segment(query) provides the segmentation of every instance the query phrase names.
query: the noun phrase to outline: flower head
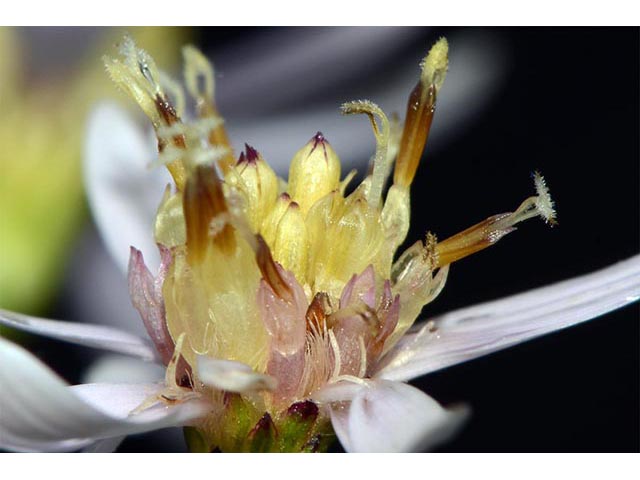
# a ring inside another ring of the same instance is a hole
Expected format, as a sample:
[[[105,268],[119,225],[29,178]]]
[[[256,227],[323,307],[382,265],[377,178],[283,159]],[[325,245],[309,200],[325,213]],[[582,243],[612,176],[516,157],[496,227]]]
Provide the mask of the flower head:
[[[439,39],[421,63],[421,75],[410,97],[402,135],[391,136],[391,124],[384,112],[370,100],[343,103],[342,114],[364,114],[370,119],[377,146],[369,175],[348,194],[353,172],[342,179],[340,158],[320,131],[292,157],[287,181],[278,177],[258,151],[248,145],[235,162],[214,98],[213,69],[204,56],[192,47],[184,49],[186,87],[196,102],[195,119],[186,120],[182,90],[157,68],[150,56],[126,37],[121,47],[122,59],[104,59],[112,79],[136,100],[153,124],[158,139],[159,163],[166,165],[174,179],[174,189],[168,188],[157,213],[154,238],[163,252],[162,272],[153,289],[153,301],[149,302],[150,278],[139,252],[133,250],[130,268],[131,295],[165,361],[171,366],[171,401],[195,394],[208,397],[215,407],[200,432],[210,448],[224,448],[250,435],[251,429],[230,435],[222,425],[239,410],[252,412],[252,427],[267,414],[275,429],[288,420],[288,408],[316,397],[326,387],[346,380],[359,383],[375,374],[379,360],[411,326],[422,308],[442,290],[450,263],[496,242],[519,222],[536,215],[553,216],[547,191],[538,187],[538,196],[528,198],[516,212],[495,216],[441,243],[431,234],[394,259],[409,230],[409,189],[419,164],[448,66],[448,43]],[[236,362],[223,367],[233,381],[222,384],[201,368],[211,360]],[[384,189],[393,167],[393,181],[385,198]],[[220,391],[239,394],[232,404]]]
[[[76,327],[74,340],[90,344],[109,337],[108,348],[157,359],[167,367],[164,384],[129,392],[125,419],[95,420],[95,432],[65,430],[59,448],[83,447],[92,441],[174,424],[191,426],[185,433],[192,449],[206,451],[324,451],[335,432],[348,451],[398,451],[430,448],[453,433],[465,417],[465,409],[445,410],[433,399],[402,381],[589,318],[630,301],[630,293],[638,291],[638,259],[595,276],[588,284],[612,283],[600,302],[585,298],[580,279],[560,285],[532,324],[529,314],[539,295],[516,297],[412,328],[419,312],[443,290],[450,264],[496,243],[524,220],[539,216],[551,223],[556,219],[553,204],[541,175],[534,174],[537,195],[527,198],[515,211],[495,215],[442,242],[430,233],[403,251],[398,251],[409,231],[410,189],[424,148],[448,66],[446,39],[438,40],[421,63],[421,76],[410,96],[403,128],[391,122],[378,106],[367,100],[344,103],[343,114],[365,114],[371,122],[377,147],[367,177],[357,186],[349,188],[354,172],[342,177],[340,160],[327,139],[319,131],[293,156],[287,181],[278,177],[258,151],[247,145],[236,161],[214,101],[214,69],[194,47],[184,49],[186,87],[196,102],[194,119],[187,120],[183,90],[157,67],[149,55],[127,38],[121,45],[121,59],[104,59],[113,80],[132,96],[148,116],[156,132],[160,164],[167,166],[175,184],[167,188],[156,215],[155,236],[163,261],[155,278],[145,266],[142,253],[132,247],[129,268],[129,290],[155,348],[109,331]],[[29,330],[52,334],[56,328],[48,321],[5,312],[1,321]],[[6,428],[11,446],[26,445],[19,417]],[[25,356],[13,347],[0,342],[0,354],[10,358]],[[51,446],[51,429],[35,430],[41,445]],[[568,300],[573,313],[556,320]],[[12,386],[16,379],[8,374],[6,382]],[[115,398],[122,391],[111,388]]]

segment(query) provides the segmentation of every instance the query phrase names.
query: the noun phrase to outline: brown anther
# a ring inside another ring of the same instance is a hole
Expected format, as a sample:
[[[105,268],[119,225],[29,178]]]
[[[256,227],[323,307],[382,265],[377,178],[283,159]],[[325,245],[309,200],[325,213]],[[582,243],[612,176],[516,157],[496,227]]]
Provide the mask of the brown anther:
[[[438,244],[436,235],[430,232],[427,232],[425,240],[425,244],[423,256],[424,260],[432,267],[430,268],[435,268],[438,264],[438,260],[439,256],[437,248]]]
[[[258,161],[259,155],[256,149],[245,143],[245,152],[241,152],[241,153],[236,165],[240,166],[246,163],[249,164],[254,164]]]
[[[175,123],[180,121],[180,120],[175,109],[168,99],[158,94],[155,99],[155,102],[157,110],[164,122],[165,126],[169,126]]]
[[[363,302],[337,310],[326,317],[326,324],[328,329],[334,328],[340,325],[341,321],[346,318],[359,317],[364,323],[368,327],[371,338],[375,338],[381,327],[381,323],[375,310],[370,307]]]
[[[428,136],[435,110],[436,98],[436,85],[424,85],[420,80],[409,97],[405,122],[396,162],[394,174],[394,184],[409,187],[413,180],[423,152]]]
[[[167,98],[157,95],[155,99],[156,108],[164,123],[164,126],[170,126],[181,121],[173,106]],[[178,159],[167,165],[167,167],[174,180],[178,189],[182,189],[185,183],[186,173],[182,160]],[[186,145],[184,135],[175,135],[172,140],[174,145],[181,149],[185,149]],[[166,144],[164,139],[158,138],[158,150],[161,154],[165,150]],[[161,125],[155,125],[156,131]]]
[[[313,146],[309,153],[309,157],[311,155],[318,146],[319,145],[322,147],[324,155],[325,161],[328,161],[327,155],[326,144],[328,144],[328,142],[324,136],[319,130],[314,137],[312,137],[311,141],[314,141]]]
[[[161,393],[160,398],[164,403],[169,404],[174,404],[177,402],[177,398],[167,396],[166,394],[162,394]]]
[[[329,294],[323,292],[318,292],[314,297],[305,315],[307,331],[323,332],[326,327],[326,317],[331,314],[332,310]]]
[[[289,286],[279,272],[270,250],[267,244],[261,235],[256,235],[257,243],[256,260],[264,280],[278,297],[289,302],[293,302],[293,293]]]
[[[228,215],[228,209],[222,188],[222,183],[213,165],[200,165],[195,167],[186,184],[183,196],[183,208],[186,225],[187,243],[187,257],[190,264],[194,265],[202,261],[211,241],[225,253],[230,253],[235,247],[235,239],[232,226],[227,223],[221,228],[211,234],[210,224],[215,217]]]
[[[441,242],[437,243],[436,247],[437,259],[437,266],[443,266],[454,262],[490,246],[515,229],[514,227],[500,228],[496,228],[496,224],[500,221],[511,215],[511,213],[505,213],[492,216],[481,222]]]
[[[220,123],[217,127],[211,130],[208,137],[208,142],[212,145],[226,147],[229,153],[228,153],[218,162],[223,173],[226,173],[236,162],[232,150],[232,146],[225,128],[224,123]],[[199,101],[196,106],[197,114],[199,118],[218,118],[220,115],[213,100],[208,103],[204,101]]]

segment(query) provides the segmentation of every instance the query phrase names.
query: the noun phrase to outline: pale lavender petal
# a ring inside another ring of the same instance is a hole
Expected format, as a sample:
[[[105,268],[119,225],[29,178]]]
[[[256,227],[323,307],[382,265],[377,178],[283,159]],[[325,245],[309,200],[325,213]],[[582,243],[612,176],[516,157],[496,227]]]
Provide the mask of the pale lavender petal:
[[[153,234],[153,224],[157,207],[162,197],[165,186],[172,181],[164,168],[149,169],[149,164],[157,158],[157,147],[143,133],[140,127],[129,116],[127,112],[113,103],[102,103],[92,113],[88,125],[84,156],[84,181],[92,214],[105,245],[123,273],[127,271],[130,246],[134,245],[145,253],[150,267],[155,270],[159,262]]]
[[[306,336],[305,316],[308,306],[308,301],[304,290],[295,277],[293,273],[282,268],[279,264],[275,264],[277,271],[290,293],[290,297],[286,298],[277,293],[266,280],[262,279],[257,294],[257,300],[262,320],[271,340],[271,349],[285,355],[292,355],[304,349]]]
[[[349,427],[349,404],[343,403],[331,407],[330,413],[331,417],[332,427],[342,446],[346,452],[354,452],[353,444],[351,439],[351,435]]]
[[[304,290],[295,278],[294,274],[275,263],[275,267],[289,293],[276,292],[270,283],[262,278],[257,295],[257,300],[262,320],[270,338],[269,357],[266,372],[277,385],[277,390],[273,395],[277,401],[289,398],[298,390],[304,367],[305,354],[306,326],[305,317],[308,306],[308,301]]]
[[[469,414],[465,408],[446,410],[433,399],[418,389],[404,383],[379,380],[368,382],[362,386],[349,403],[340,403],[331,408],[332,424],[337,435],[346,450],[352,452],[415,452],[429,450],[447,440],[457,432]]]
[[[187,424],[205,415],[208,407],[202,401],[194,400],[168,406],[158,404],[133,416],[130,412],[152,395],[157,395],[164,386],[160,384],[123,385],[96,384],[68,387],[64,381],[27,351],[15,344],[0,338],[0,406],[0,448],[32,451],[40,449],[62,451],[73,450],[87,446],[98,440],[144,432],[166,427]]]
[[[31,333],[45,336],[72,343],[101,349],[129,355],[148,361],[158,361],[158,355],[154,347],[148,340],[127,332],[111,327],[81,323],[67,322],[40,318],[0,309],[0,324]]]
[[[131,246],[128,272],[128,279],[130,295],[134,306],[138,311],[142,319],[146,329],[158,352],[163,363],[167,366],[171,359],[174,349],[174,342],[167,328],[164,299],[162,293],[162,285],[167,271],[172,260],[171,251],[160,245],[161,263],[158,275],[155,279],[145,265],[143,253]]]
[[[360,274],[354,274],[344,288],[341,295],[340,302],[340,308],[345,308],[350,305],[362,302],[372,309],[376,307],[375,299],[376,290],[374,265],[370,265]]]
[[[595,318],[636,301],[640,298],[640,256],[634,256],[615,265],[596,272],[517,295],[451,312],[431,319],[434,323],[421,326],[405,336],[387,355],[380,365],[375,377],[393,380],[407,380],[499,350],[503,349],[527,340]]]

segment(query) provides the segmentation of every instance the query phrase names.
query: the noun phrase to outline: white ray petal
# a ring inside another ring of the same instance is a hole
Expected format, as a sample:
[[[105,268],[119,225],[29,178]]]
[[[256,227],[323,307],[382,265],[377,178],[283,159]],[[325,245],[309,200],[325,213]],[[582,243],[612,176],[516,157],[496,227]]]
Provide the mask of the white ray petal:
[[[163,168],[149,169],[149,165],[157,156],[157,148],[123,109],[112,103],[104,103],[97,106],[91,115],[88,126],[84,155],[84,181],[92,214],[107,248],[123,273],[127,272],[130,246],[134,246],[143,252],[152,271],[157,269],[159,258],[153,237],[153,221],[166,184],[170,183],[170,177]]]
[[[207,406],[202,402],[195,400],[168,406],[158,404],[136,415],[130,415],[131,411],[149,397],[158,393],[164,387],[160,384],[118,385],[102,384],[82,385],[70,387],[52,371],[27,351],[4,339],[0,338],[0,416],[0,448],[15,450],[37,451],[43,449],[50,451],[66,451],[86,447],[97,440],[144,432],[171,426],[184,425],[206,414]]]
[[[0,324],[31,333],[41,335],[76,344],[115,352],[133,356],[148,361],[159,361],[156,350],[149,340],[121,330],[111,327],[81,323],[60,321],[40,318],[0,309]]]
[[[451,312],[431,319],[435,324],[435,331],[428,324],[408,334],[390,351],[381,364],[375,377],[393,380],[407,380],[499,350],[542,335],[592,319],[638,300],[640,296],[640,256],[635,256],[615,265],[593,273],[517,295]]]
[[[206,356],[200,355],[197,360],[198,370],[198,378],[206,385],[222,390],[231,392],[244,393],[261,390],[272,390],[276,388],[277,384],[276,380],[271,376],[254,372],[248,365],[235,361],[211,358]]]
[[[439,444],[449,439],[460,427],[468,415],[466,408],[459,408],[452,410],[446,410],[433,399],[421,391],[407,384],[383,380],[366,382],[350,402],[331,406],[332,425],[345,450],[352,452],[416,452],[430,450]]]

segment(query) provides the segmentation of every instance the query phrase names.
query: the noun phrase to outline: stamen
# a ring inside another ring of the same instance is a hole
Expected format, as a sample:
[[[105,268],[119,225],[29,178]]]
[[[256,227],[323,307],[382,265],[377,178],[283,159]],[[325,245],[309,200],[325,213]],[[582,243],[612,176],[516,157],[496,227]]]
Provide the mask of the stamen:
[[[388,157],[387,153],[388,149],[390,133],[390,125],[387,117],[381,109],[375,104],[368,100],[361,100],[344,103],[341,107],[342,114],[366,114],[370,119],[376,140],[376,150],[373,165],[373,169],[371,183],[368,196],[368,204],[376,209],[380,201],[388,169]],[[375,120],[376,115],[380,119],[381,125],[380,129]]]
[[[352,375],[345,374],[343,375],[339,375],[333,379],[330,383],[342,382],[340,381],[352,383],[363,386],[369,386],[369,381],[366,379]]]
[[[122,59],[103,57],[106,68],[113,81],[136,101],[153,123],[156,128],[162,124],[162,118],[156,106],[156,99],[166,97],[159,83],[160,75],[155,63],[151,56],[143,50],[138,48],[130,37],[125,36],[120,46],[119,51],[123,58]]]
[[[364,377],[367,370],[367,352],[363,336],[359,336],[358,339],[359,343],[358,343],[360,351],[360,367],[358,375],[360,378]]]
[[[513,213],[502,213],[504,214],[495,215],[437,244],[436,250],[437,256],[437,266],[441,266],[446,265],[491,246],[503,237],[515,229],[511,227],[501,229],[497,227],[502,220],[510,217]]]
[[[536,171],[534,177],[534,183],[538,195],[530,197],[523,201],[515,212],[495,215],[437,244],[436,248],[437,258],[437,266],[443,266],[463,258],[473,253],[477,252],[494,244],[502,238],[516,229],[515,225],[525,220],[538,216],[544,219],[546,223],[554,225],[556,216],[553,203],[543,177]]]
[[[163,126],[168,126],[180,121],[179,116],[160,85],[162,77],[153,59],[147,52],[138,48],[130,37],[125,36],[120,47],[120,52],[122,59],[103,57],[104,64],[111,78],[116,85],[132,97],[151,121],[156,131]],[[185,174],[184,167],[178,158],[167,166],[178,188],[182,190],[185,180]],[[177,136],[172,139],[172,143],[179,148],[184,148],[184,137]],[[160,153],[166,148],[169,142],[159,139],[158,146]]]
[[[384,184],[388,179],[391,172],[391,168],[398,154],[403,131],[402,125],[399,117],[397,113],[393,112],[389,120],[390,128],[389,141],[387,151],[387,157],[385,165],[386,167],[384,175]]]
[[[331,314],[332,310],[330,298],[328,294],[324,292],[317,292],[309,306],[305,316],[307,327],[307,331],[312,332],[314,331],[318,332],[323,331],[326,327],[326,318]]]
[[[177,368],[186,334],[182,332],[175,343],[174,351],[171,359],[167,367],[165,374],[165,384],[171,389],[175,388],[176,389],[180,388],[177,383],[176,376]]]
[[[184,91],[181,85],[169,75],[161,70],[160,73],[160,84],[169,94],[173,99],[176,113],[178,117],[183,117],[185,112],[185,104],[186,106]]]
[[[190,94],[197,100],[199,108],[204,108],[212,103],[214,98],[215,84],[213,67],[206,57],[194,46],[186,45],[182,50],[184,61],[184,75],[187,88]],[[199,79],[203,80],[202,84]]]
[[[211,239],[224,252],[229,254],[235,247],[235,239],[232,226],[227,224],[218,231],[216,235],[211,236],[210,227],[212,220],[220,215],[228,215],[228,209],[222,188],[222,183],[213,165],[207,164],[201,164],[194,167],[186,183],[183,200],[183,207],[186,226],[187,246],[187,258],[191,266],[200,263],[204,257]]]
[[[289,286],[280,274],[272,257],[270,249],[264,240],[261,235],[257,235],[257,244],[256,259],[263,278],[275,293],[281,298],[289,302],[293,302],[293,293]]]
[[[216,129],[224,123],[223,119],[219,117],[200,118],[187,124],[181,123],[174,123],[170,125],[158,127],[157,136],[163,141],[168,142],[176,136],[183,136],[186,142],[189,147],[202,147],[202,140],[207,138],[210,134],[212,130]],[[215,146],[218,148],[227,148],[223,146]]]
[[[330,342],[331,347],[333,351],[334,359],[334,368],[329,383],[333,383],[340,376],[341,366],[341,357],[340,348],[334,333],[332,330],[328,330],[328,334]]]
[[[422,71],[421,78],[409,97],[405,122],[394,174],[394,183],[408,188],[413,180],[427,140],[435,110],[436,96],[444,81],[448,65],[448,44],[445,38],[440,38],[433,46],[421,64]]]
[[[346,189],[351,182],[357,174],[357,170],[356,169],[352,169],[345,177],[340,183],[339,190],[340,194],[344,196]]]
[[[182,52],[185,64],[184,67],[184,76],[188,91],[196,100],[196,107],[197,113],[200,118],[216,118],[221,119],[215,104],[215,78],[213,66],[203,54],[199,50],[190,45],[183,48]],[[223,124],[221,123],[209,132],[208,140],[211,145],[217,145],[227,147],[230,151],[221,162],[222,171],[226,173],[231,166],[235,163],[235,160],[229,139]]]

